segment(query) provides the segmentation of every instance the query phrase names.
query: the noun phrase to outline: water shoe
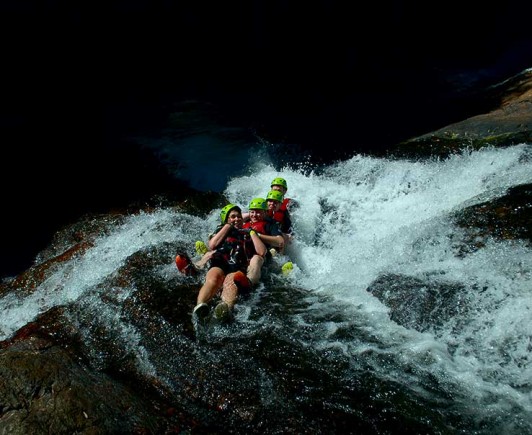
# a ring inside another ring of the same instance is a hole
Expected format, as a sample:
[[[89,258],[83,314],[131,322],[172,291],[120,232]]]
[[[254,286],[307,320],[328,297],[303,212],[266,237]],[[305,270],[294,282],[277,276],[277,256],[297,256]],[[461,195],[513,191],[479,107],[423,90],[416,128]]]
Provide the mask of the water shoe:
[[[200,256],[203,256],[208,250],[207,246],[206,245],[203,241],[196,241],[195,244],[196,253]]]
[[[219,321],[222,322],[226,322],[230,320],[231,316],[231,311],[227,303],[223,302],[221,302],[215,307],[214,312],[214,318]]]
[[[180,272],[187,276],[196,276],[199,272],[191,261],[187,254],[183,253],[179,253],[176,255],[175,262],[176,266]]]
[[[209,314],[209,308],[208,304],[204,303],[199,303],[201,304],[196,305],[194,309],[193,310],[193,316],[201,320],[205,319]]]
[[[283,275],[287,275],[290,274],[293,269],[293,263],[289,261],[284,264],[283,265],[281,269]]]

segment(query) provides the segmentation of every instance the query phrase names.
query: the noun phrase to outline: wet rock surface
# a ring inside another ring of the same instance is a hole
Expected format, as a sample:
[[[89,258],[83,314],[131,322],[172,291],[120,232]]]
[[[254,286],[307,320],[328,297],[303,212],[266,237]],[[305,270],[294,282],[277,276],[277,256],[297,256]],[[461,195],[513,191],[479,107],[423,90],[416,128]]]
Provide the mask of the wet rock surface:
[[[498,85],[486,90],[483,97],[486,101],[486,106],[492,106],[493,110],[477,115],[447,126],[438,130],[403,142],[389,152],[392,155],[411,158],[430,158],[439,157],[444,158],[454,153],[467,149],[477,149],[488,146],[506,146],[532,142],[532,71],[526,71]]]

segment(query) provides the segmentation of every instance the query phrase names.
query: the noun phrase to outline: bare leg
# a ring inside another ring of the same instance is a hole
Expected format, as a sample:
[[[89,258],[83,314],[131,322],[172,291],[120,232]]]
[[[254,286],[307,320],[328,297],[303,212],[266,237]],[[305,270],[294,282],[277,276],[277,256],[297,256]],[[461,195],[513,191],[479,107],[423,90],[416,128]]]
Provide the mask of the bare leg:
[[[235,304],[238,297],[239,291],[245,288],[250,289],[251,284],[249,280],[243,272],[238,271],[233,273],[228,274],[224,280],[223,285],[221,296],[222,301],[226,303],[230,310]]]
[[[203,303],[207,303],[217,292],[221,288],[223,284],[224,278],[224,273],[222,269],[217,267],[212,267],[207,273],[205,278],[205,282],[199,291],[197,299],[197,304]]]
[[[214,251],[209,251],[203,255],[201,259],[195,262],[194,265],[199,269],[203,268],[205,265],[210,259],[214,253]]]
[[[226,303],[230,309],[232,309],[238,297],[238,288],[236,284],[234,279],[235,273],[229,273],[226,277],[223,283],[223,287],[221,297],[222,301]]]
[[[238,297],[238,287],[235,281],[235,276],[240,273],[241,277],[236,277],[238,280],[245,279],[243,272],[237,272],[235,273],[229,273],[225,278],[223,282],[223,287],[221,295],[221,300],[228,305],[229,309],[233,308]],[[247,270],[247,277],[253,286],[259,283],[261,276],[261,269],[265,259],[259,255],[254,255],[250,261]]]
[[[253,286],[255,286],[259,283],[261,276],[261,269],[264,263],[264,258],[259,255],[254,255],[250,261],[247,270],[247,276]]]

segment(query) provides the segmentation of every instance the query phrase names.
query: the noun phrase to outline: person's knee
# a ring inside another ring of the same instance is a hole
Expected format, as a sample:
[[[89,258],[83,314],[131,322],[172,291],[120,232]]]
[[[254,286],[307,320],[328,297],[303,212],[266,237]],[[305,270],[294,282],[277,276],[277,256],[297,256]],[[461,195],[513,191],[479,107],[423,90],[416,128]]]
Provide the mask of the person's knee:
[[[224,288],[234,283],[233,278],[234,273],[228,273],[223,281],[223,286]]]
[[[254,255],[251,260],[250,263],[250,265],[255,265],[259,267],[260,267],[263,265],[264,261],[264,257],[263,257],[259,255]]]
[[[224,280],[224,276],[219,274],[210,274],[212,275],[206,277],[206,283],[207,283],[214,287],[221,287],[221,284],[222,286]]]
[[[226,276],[223,282],[222,291],[222,299],[227,302],[227,301],[232,300],[236,298],[238,293],[238,287],[235,281],[234,277],[235,273],[231,273]]]

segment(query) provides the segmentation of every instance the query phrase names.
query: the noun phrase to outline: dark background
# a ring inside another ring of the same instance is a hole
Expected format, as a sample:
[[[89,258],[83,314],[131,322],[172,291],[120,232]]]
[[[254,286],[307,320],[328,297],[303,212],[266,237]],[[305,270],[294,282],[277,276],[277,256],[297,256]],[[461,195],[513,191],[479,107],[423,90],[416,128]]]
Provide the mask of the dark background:
[[[1,252],[0,277],[24,271],[58,228],[89,212],[103,212],[150,198],[155,192],[172,191],[176,196],[188,194],[183,185],[167,176],[152,156],[121,141],[127,133],[158,128],[170,103],[191,98],[214,102],[230,123],[252,128],[268,140],[298,145],[311,151],[317,161],[335,160],[359,152],[380,154],[397,142],[465,118],[485,108],[479,94],[486,87],[532,66],[531,30],[528,4],[514,0],[491,6],[483,2],[450,1],[442,3],[390,0],[365,4],[335,1],[297,2],[285,1],[250,1],[234,2],[110,1],[103,5],[85,1],[21,1],[1,2],[0,33],[2,40],[2,103],[0,111],[4,237]]]

